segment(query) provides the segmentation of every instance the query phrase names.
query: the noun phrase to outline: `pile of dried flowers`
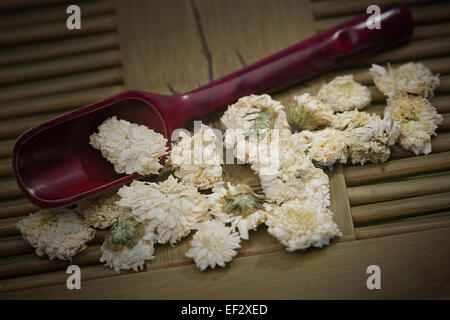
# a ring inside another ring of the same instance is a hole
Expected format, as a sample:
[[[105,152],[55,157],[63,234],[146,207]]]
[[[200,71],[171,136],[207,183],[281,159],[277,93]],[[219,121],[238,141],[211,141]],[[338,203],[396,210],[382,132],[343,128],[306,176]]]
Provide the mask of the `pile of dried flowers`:
[[[265,223],[268,232],[290,251],[328,245],[331,239],[342,235],[330,210],[329,179],[322,168],[349,161],[355,164],[384,162],[390,157],[390,147],[397,142],[404,148],[418,154],[431,153],[431,138],[442,119],[428,99],[439,84],[439,77],[419,63],[408,63],[396,69],[372,65],[370,73],[377,88],[388,97],[383,117],[362,111],[371,101],[371,94],[368,88],[354,81],[352,75],[341,76],[322,86],[315,97],[309,93],[294,97],[295,105],[291,109],[291,121],[301,131],[292,133],[283,105],[266,94],[242,97],[227,109],[221,119],[225,132],[225,145],[241,163],[249,164],[260,180],[263,193],[257,193],[248,185],[225,182],[223,178],[224,163],[215,132],[205,124],[192,136],[182,133],[169,153],[169,161],[173,169],[173,175],[158,183],[135,181],[113,193],[79,203],[75,209],[42,210],[21,220],[16,224],[22,235],[35,249],[39,256],[47,255],[51,259],[70,259],[85,248],[97,229],[111,228],[101,248],[102,252],[101,261],[119,273],[123,270],[141,271],[146,261],[154,259],[154,245],[161,244],[176,245],[182,238],[195,231],[185,256],[193,259],[199,269],[223,267],[235,257],[242,241],[250,239],[249,231]],[[114,117],[106,120],[90,138],[91,145],[101,151],[103,156],[111,162],[119,173],[157,174],[161,170],[160,158],[166,154],[166,138],[150,129]]]

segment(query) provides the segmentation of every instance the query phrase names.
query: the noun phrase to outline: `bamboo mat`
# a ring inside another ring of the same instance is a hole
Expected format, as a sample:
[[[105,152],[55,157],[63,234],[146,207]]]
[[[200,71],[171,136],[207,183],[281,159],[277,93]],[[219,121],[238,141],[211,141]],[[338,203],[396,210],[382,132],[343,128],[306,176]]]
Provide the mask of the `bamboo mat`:
[[[290,255],[263,229],[252,233],[233,263],[226,269],[201,273],[184,257],[189,237],[176,246],[156,246],[155,260],[147,264],[145,272],[119,275],[99,264],[100,247],[106,232],[99,232],[88,248],[77,256],[72,263],[82,266],[83,290],[77,293],[67,290],[65,269],[70,263],[38,258],[13,226],[20,218],[38,209],[21,196],[11,172],[10,155],[16,137],[25,130],[57,115],[127,89],[137,89],[166,94],[187,91],[216,79],[362,12],[371,4],[382,4],[389,1],[326,0],[322,1],[272,0],[228,1],[176,1],[115,1],[109,0],[76,2],[82,9],[82,30],[69,32],[65,27],[65,7],[74,2],[49,0],[22,0],[7,4],[0,4],[0,297],[98,297],[145,297],[149,298],[234,297],[236,291],[248,298],[306,297],[430,297],[450,295],[450,287],[441,282],[450,278],[449,268],[450,212],[450,41],[450,8],[448,2],[418,0],[400,1],[409,5],[418,24],[411,42],[369,58],[364,58],[341,70],[337,70],[275,94],[275,98],[289,106],[292,96],[304,92],[315,92],[320,85],[338,75],[352,73],[356,80],[370,87],[374,98],[368,110],[379,114],[383,112],[385,100],[374,86],[367,71],[372,62],[397,65],[411,60],[422,62],[434,72],[441,74],[441,85],[432,102],[445,117],[433,142],[433,153],[425,156],[416,156],[398,147],[393,147],[391,159],[387,163],[358,166],[338,166],[330,173],[332,209],[344,236],[328,248]],[[404,283],[426,273],[433,276],[421,278],[420,283],[401,290],[396,286],[375,295],[365,290],[365,270],[352,274],[344,271],[377,261],[392,270],[388,276],[393,282],[400,274]],[[246,168],[235,167],[230,170],[231,178],[252,184],[256,181]],[[421,268],[405,274],[404,266],[416,261]],[[415,254],[410,245],[430,251],[428,256]],[[204,288],[201,294],[192,289],[177,290],[179,285]],[[218,282],[224,291],[209,289]],[[328,269],[323,265],[334,262],[336,268]],[[428,247],[436,243],[444,243],[443,247]],[[308,278],[298,273],[308,272]],[[379,259],[371,262],[371,255]],[[434,257],[425,262],[423,257]]]

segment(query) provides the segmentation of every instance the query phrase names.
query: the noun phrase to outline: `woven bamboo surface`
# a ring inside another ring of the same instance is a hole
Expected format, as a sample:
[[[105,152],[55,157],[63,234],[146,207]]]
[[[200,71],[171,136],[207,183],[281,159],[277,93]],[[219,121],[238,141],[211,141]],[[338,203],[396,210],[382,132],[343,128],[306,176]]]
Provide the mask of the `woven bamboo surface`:
[[[216,79],[360,13],[370,4],[384,4],[388,1],[325,0],[321,1],[273,0],[224,1],[216,0],[122,1],[118,0],[78,1],[82,14],[82,30],[70,31],[65,28],[65,8],[74,2],[49,0],[22,0],[0,5],[0,297],[13,298],[360,298],[406,298],[450,296],[450,124],[450,9],[448,1],[400,0],[410,6],[417,24],[412,41],[372,57],[359,60],[344,69],[333,71],[275,94],[275,98],[289,106],[292,96],[304,92],[315,92],[320,85],[337,75],[352,73],[358,81],[370,87],[374,98],[369,112],[382,113],[385,101],[371,81],[367,69],[372,62],[397,65],[411,60],[422,62],[434,72],[441,74],[441,85],[432,102],[445,119],[433,141],[433,153],[425,156],[416,156],[396,146],[388,163],[359,166],[338,166],[330,173],[332,209],[344,236],[328,248],[288,254],[263,228],[250,234],[239,255],[227,268],[202,273],[184,256],[189,237],[176,246],[157,246],[154,259],[140,274],[126,273],[118,276],[111,270],[99,264],[100,248],[105,232],[99,232],[86,250],[75,257],[72,263],[82,267],[82,291],[67,290],[65,269],[71,263],[38,258],[13,226],[17,220],[38,209],[22,197],[12,175],[10,156],[15,139],[25,130],[57,115],[128,89],[137,89],[166,94],[190,90]],[[383,271],[383,289],[376,292],[365,288],[366,269],[369,264],[379,264]],[[230,170],[230,179],[255,185],[255,177],[245,168],[235,167]],[[207,120],[215,123],[217,115]]]

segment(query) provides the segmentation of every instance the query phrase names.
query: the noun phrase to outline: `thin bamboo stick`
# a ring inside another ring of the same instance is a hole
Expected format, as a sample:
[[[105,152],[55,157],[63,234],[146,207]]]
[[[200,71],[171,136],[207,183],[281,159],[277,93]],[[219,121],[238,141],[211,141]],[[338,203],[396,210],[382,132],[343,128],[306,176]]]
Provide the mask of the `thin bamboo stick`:
[[[0,158],[10,157],[12,152],[13,147],[15,142],[15,139],[10,139],[12,140],[6,140],[0,141]]]
[[[10,176],[12,174],[12,170],[11,159],[7,158],[5,159],[0,159],[0,177]]]
[[[18,197],[22,194],[15,180],[13,179],[7,179],[9,180],[1,181],[0,184],[0,199],[11,198]]]
[[[404,199],[382,202],[375,203],[353,207],[351,208],[353,220],[355,224],[365,223],[380,220],[396,218],[420,213],[424,213],[436,210],[438,210],[450,207],[450,191],[442,193],[427,195]]]
[[[449,131],[450,129],[450,113],[444,113],[446,114],[442,114],[443,118],[443,122],[439,125],[437,131],[440,132]]]
[[[343,1],[327,0],[329,1],[312,2],[311,7],[313,14],[315,18],[323,18],[344,15],[356,13],[356,14],[360,14],[365,12],[367,7],[375,3],[371,0],[349,0]],[[401,0],[396,2],[404,3],[409,6],[416,4],[420,4],[425,3],[430,1],[428,0]],[[376,0],[376,5],[380,6],[384,6],[393,2],[389,0]]]
[[[16,137],[25,131],[45,121],[55,117],[61,114],[61,112],[56,113],[46,114],[43,115],[26,117],[17,119],[0,121],[0,139]]]
[[[402,222],[398,222],[365,227],[359,227],[355,228],[356,238],[359,239],[365,239],[385,236],[408,233],[422,231],[437,228],[444,228],[450,226],[450,217],[444,217],[442,218],[425,218],[418,220],[414,221]]]
[[[432,38],[449,36],[450,34],[450,23],[448,22],[445,22],[441,23],[435,23],[427,25],[422,25],[416,26],[413,35],[412,39],[414,40],[418,40]]]
[[[0,280],[0,292],[8,293],[17,290],[60,284],[64,284],[67,280],[68,275],[65,270],[59,271],[36,274],[14,278]],[[94,279],[99,279],[107,277],[125,275],[134,271],[125,271],[118,275],[117,275],[113,269],[100,265],[94,265],[92,266],[84,267],[82,270],[82,277],[83,281]]]
[[[109,69],[98,70],[54,78],[9,86],[0,88],[0,102],[9,101],[16,99],[21,99],[40,96],[57,93],[112,85],[118,84],[122,82],[122,73],[120,68],[107,68]]]
[[[92,35],[87,35],[82,37],[71,39],[47,42],[24,46],[2,49],[0,53],[0,66],[9,65],[28,62],[63,56],[67,56],[82,53],[114,48],[118,48],[119,44],[118,35],[114,32],[108,32]]]
[[[39,210],[40,209],[29,202],[29,201],[23,198],[16,199],[7,199],[0,202],[0,219],[19,217]]]
[[[111,86],[75,91],[53,94],[46,96],[18,100],[7,103],[0,103],[0,119],[9,119],[14,117],[25,116],[47,112],[52,112],[69,109],[89,104],[112,95],[119,93],[124,90],[122,85],[114,85],[116,86]]]
[[[43,9],[39,8],[33,10],[29,10],[9,13],[10,14],[3,14],[0,20],[0,29],[3,30],[31,25],[35,25],[49,22],[60,21],[65,21],[68,16],[66,12],[66,9],[69,4],[58,4],[56,6],[48,7]],[[76,4],[82,8],[82,16],[85,17],[102,14],[110,13],[114,11],[114,7],[112,1],[81,1]]]
[[[112,14],[100,15],[102,16],[88,17],[83,19],[81,29],[77,30],[68,30],[65,21],[35,26],[27,26],[22,28],[7,30],[0,32],[0,45],[24,44],[25,43],[53,39],[64,38],[96,33],[106,32],[111,31],[116,29],[116,17]]]
[[[448,21],[450,18],[450,3],[438,3],[434,5],[424,6],[419,6],[410,8],[416,25],[427,23],[438,23],[442,21]],[[357,16],[357,14],[349,14],[341,16],[320,19],[316,19],[315,23],[316,31],[319,32],[323,31],[342,23],[353,18]]]
[[[19,220],[23,218],[24,217],[12,217],[14,218],[10,218],[0,219],[0,237],[8,237],[13,236],[19,234],[19,233],[15,225]]]
[[[347,186],[354,186],[368,183],[384,179],[387,179],[432,172],[444,170],[450,168],[450,152],[444,152],[435,154],[419,156],[412,158],[394,160],[379,164],[370,164],[362,166],[353,166],[344,168],[344,173],[346,180]]]
[[[0,84],[10,84],[15,82],[29,80],[44,79],[49,77],[85,71],[96,70],[104,68],[118,66],[121,64],[119,51],[114,49],[59,58],[34,63],[24,64],[0,68]]]
[[[419,196],[450,191],[450,174],[446,174],[436,177],[420,178],[413,180],[392,182],[368,185],[347,188],[348,199],[351,206],[358,206],[372,203],[388,201]]]
[[[358,61],[358,65],[370,65],[371,63],[384,64],[390,62],[404,62],[412,60],[423,59],[446,55],[447,57],[450,52],[450,37],[444,37],[440,38],[437,38],[421,40],[415,40],[408,43],[387,51],[385,51],[372,57]]]
[[[2,262],[0,265],[0,279],[47,272],[65,269],[68,265],[73,264],[80,266],[85,266],[97,264],[101,255],[100,245],[94,245],[87,248],[73,258],[72,262],[68,261],[55,260],[51,261],[46,258],[41,258],[33,253],[2,258]]]
[[[23,8],[28,8],[43,5],[47,5],[52,4],[59,3],[62,1],[60,0],[17,0],[13,1],[8,1],[0,2],[0,11],[13,10],[15,10]]]

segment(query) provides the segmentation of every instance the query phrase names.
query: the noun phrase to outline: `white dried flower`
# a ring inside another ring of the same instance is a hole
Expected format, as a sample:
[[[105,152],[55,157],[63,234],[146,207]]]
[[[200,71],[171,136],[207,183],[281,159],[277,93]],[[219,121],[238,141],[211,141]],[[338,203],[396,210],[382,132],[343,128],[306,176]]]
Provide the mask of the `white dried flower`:
[[[425,97],[433,97],[433,92],[440,85],[439,75],[433,75],[429,69],[421,63],[416,63],[410,62],[400,66],[397,69],[393,69],[389,63],[387,67],[387,71],[384,67],[374,64],[373,63],[369,71],[376,86],[381,92],[388,96],[394,95],[397,93],[409,93],[421,95]]]
[[[331,126],[336,129],[342,130],[349,129],[353,129],[364,126],[365,124],[374,121],[378,121],[376,120],[382,118],[376,114],[366,112],[356,109],[354,110],[335,114],[332,120]]]
[[[316,163],[323,166],[332,166],[337,161],[341,163],[346,163],[348,155],[347,144],[349,137],[349,133],[345,131],[342,131],[331,128],[325,128],[325,129],[314,131],[302,131],[300,134],[307,142],[309,146],[306,152],[310,158]]]
[[[233,148],[234,152],[236,158],[243,163],[252,163],[264,161],[264,155],[259,155],[269,148],[273,140],[290,133],[290,128],[286,118],[285,107],[279,102],[273,99],[267,94],[261,95],[252,95],[240,98],[235,104],[229,106],[227,110],[220,120],[226,129],[225,136],[225,144],[227,148]]]
[[[146,261],[154,258],[154,236],[152,232],[147,230],[144,224],[138,222],[133,219],[123,219],[116,227],[112,229],[110,233],[106,236],[105,241],[101,247],[102,253],[100,260],[103,263],[113,269],[118,273],[122,270],[129,270],[138,271],[142,270]]]
[[[162,135],[145,126],[136,124],[123,120],[118,120],[115,116],[104,121],[98,128],[98,133],[93,133],[90,137],[90,143],[94,148],[99,149],[104,157],[113,164],[116,172],[130,174],[136,172],[141,175],[157,174],[161,167],[160,158],[166,154],[167,145],[167,139]]]
[[[171,175],[168,179],[158,184],[134,180],[130,186],[124,186],[118,190],[118,195],[122,198],[116,203],[120,206],[130,210],[129,216],[149,226],[154,233],[157,241],[162,244],[167,243],[174,244],[189,233],[195,226],[199,222],[205,217],[209,208],[209,204],[205,196],[198,192],[197,188],[180,183]]]
[[[352,162],[354,164],[358,163],[363,164],[367,162],[378,163],[387,161],[390,155],[390,149],[389,147],[393,145],[399,136],[400,132],[400,126],[398,122],[392,122],[391,118],[386,117],[385,119],[377,118],[374,120],[364,124],[365,125],[354,129],[349,129],[350,137],[351,137],[348,142],[349,155]]]
[[[333,116],[333,111],[330,106],[323,102],[319,99],[307,93],[298,96],[294,96],[294,101],[296,102],[296,106],[291,109],[291,121],[299,128],[306,130],[313,130],[321,126],[327,126],[331,123]]]
[[[266,196],[267,201],[279,203],[297,198],[302,199],[311,199],[320,203],[326,206],[330,206],[329,185],[329,180],[327,175],[320,169],[315,167],[309,158],[302,150],[305,146],[297,141],[301,141],[301,134],[297,133],[292,135],[285,141],[281,144],[279,149],[271,150],[274,152],[279,152],[278,161],[273,161],[267,165],[253,164],[251,167],[259,176],[263,190]]]
[[[221,267],[225,267],[225,264],[231,261],[237,254],[236,249],[240,248],[240,239],[239,234],[230,227],[225,226],[223,222],[214,220],[212,221],[206,221],[197,225],[197,232],[194,234],[193,239],[190,243],[190,247],[186,254],[186,256],[193,259],[197,267],[202,271],[209,267],[214,269],[217,265]]]
[[[170,161],[174,169],[174,175],[180,179],[183,183],[203,189],[207,189],[211,188],[217,183],[223,181],[222,174],[222,153],[221,146],[217,142],[217,138],[213,130],[209,127],[202,124],[200,129],[192,137],[180,131],[180,140],[172,145],[172,149],[170,153]]]
[[[211,214],[215,216],[225,223],[230,223],[233,229],[237,228],[242,239],[249,240],[248,230],[255,230],[259,225],[265,221],[266,217],[266,213],[263,207],[264,197],[255,194],[249,186],[241,184],[235,186],[230,183],[219,183],[213,189],[213,193],[209,197],[212,206]]]
[[[360,110],[363,109],[369,105],[372,99],[370,91],[367,87],[358,83],[353,80],[353,75],[348,75],[344,76],[338,76],[329,83],[322,85],[317,95],[317,97],[330,106],[335,111],[341,111],[352,110],[356,108]]]
[[[257,130],[274,129],[289,129],[286,117],[285,108],[281,103],[272,99],[267,93],[262,95],[251,95],[240,98],[235,104],[229,106],[227,110],[222,117],[221,120],[226,129],[241,129],[247,131],[251,130],[256,124]],[[254,120],[258,118],[259,122]]]
[[[331,211],[317,203],[305,200],[296,199],[277,206],[266,204],[267,209],[269,213],[266,222],[269,234],[275,237],[285,246],[288,251],[303,250],[311,246],[316,247],[321,247],[324,245],[328,245],[331,239],[337,236],[343,236],[337,225],[333,220],[333,214]]]
[[[88,223],[72,210],[66,209],[58,209],[54,210],[41,210],[26,217],[19,221],[16,226],[24,239],[30,243],[35,249],[36,254],[42,257],[46,254],[51,261],[55,258],[62,260],[72,260],[72,257],[87,247],[86,243],[94,238],[95,230],[89,227]]]
[[[431,152],[431,137],[436,134],[435,131],[443,119],[442,115],[438,114],[436,108],[426,99],[420,96],[415,96],[402,93],[388,98],[387,103],[388,105],[385,109],[385,117],[392,119],[400,124],[400,130],[399,143],[404,149],[413,151],[416,155],[423,154],[427,154]]]
[[[92,227],[96,228],[103,229],[116,225],[121,217],[126,215],[126,209],[120,207],[115,203],[121,198],[115,193],[109,194],[100,196],[94,199],[91,199],[80,202],[77,206],[77,210],[87,221]]]

